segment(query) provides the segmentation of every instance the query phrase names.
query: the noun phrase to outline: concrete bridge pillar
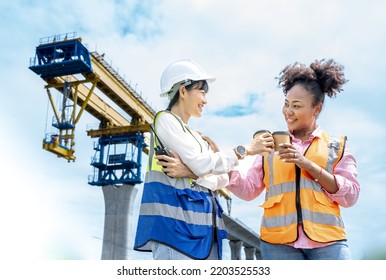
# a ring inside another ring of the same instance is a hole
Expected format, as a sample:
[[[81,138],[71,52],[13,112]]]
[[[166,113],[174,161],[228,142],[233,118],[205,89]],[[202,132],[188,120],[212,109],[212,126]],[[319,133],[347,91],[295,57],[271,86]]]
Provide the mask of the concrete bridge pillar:
[[[102,252],[101,260],[124,260],[128,259],[128,248],[130,243],[129,236],[131,236],[130,231],[132,228],[130,219],[128,218],[133,217],[133,208],[138,190],[132,185],[124,185],[117,187],[112,185],[102,186],[105,204],[105,213],[104,228]]]
[[[255,256],[256,248],[252,247],[244,247],[244,249],[246,260],[254,260],[255,258]]]
[[[231,260],[240,260],[241,258],[241,249],[243,242],[239,240],[230,240],[229,242],[231,253]]]

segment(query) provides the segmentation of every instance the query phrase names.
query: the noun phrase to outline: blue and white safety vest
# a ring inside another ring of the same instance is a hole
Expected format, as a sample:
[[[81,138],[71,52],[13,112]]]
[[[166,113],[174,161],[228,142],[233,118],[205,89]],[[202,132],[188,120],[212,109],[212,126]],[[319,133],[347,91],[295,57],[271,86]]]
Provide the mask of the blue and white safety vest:
[[[152,132],[149,160],[145,177],[143,192],[139,215],[137,230],[135,238],[134,250],[141,251],[151,251],[150,246],[150,241],[155,241],[169,246],[193,259],[206,259],[210,254],[214,242],[218,242],[218,251],[219,259],[221,259],[222,245],[222,241],[226,236],[225,224],[222,219],[222,208],[220,204],[216,193],[202,186],[193,184],[193,180],[189,178],[172,178],[168,176],[162,171],[162,167],[156,163],[154,151],[155,139]],[[183,129],[182,127],[181,133],[185,133]],[[162,111],[162,113],[167,113],[167,111]]]

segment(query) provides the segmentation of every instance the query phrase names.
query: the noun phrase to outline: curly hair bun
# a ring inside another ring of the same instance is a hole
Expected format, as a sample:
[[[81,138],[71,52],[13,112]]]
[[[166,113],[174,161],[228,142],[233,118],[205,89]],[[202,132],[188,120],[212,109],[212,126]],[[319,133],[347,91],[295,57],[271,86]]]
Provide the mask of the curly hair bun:
[[[342,87],[347,81],[344,75],[344,67],[336,62],[332,59],[327,60],[323,59],[321,60],[316,60],[309,66],[296,62],[285,67],[280,73],[278,78],[279,80],[278,84],[282,87],[284,92],[287,93],[295,84],[300,83],[308,84],[314,82],[318,84],[322,92],[331,97],[335,97],[337,93],[343,90]]]
[[[347,81],[344,75],[344,67],[333,60],[334,59],[324,60],[324,59],[319,61],[317,59],[315,62],[311,63],[310,67],[314,72],[316,76],[317,81],[321,87],[322,91],[330,97],[336,96],[337,92],[343,91],[342,87]]]

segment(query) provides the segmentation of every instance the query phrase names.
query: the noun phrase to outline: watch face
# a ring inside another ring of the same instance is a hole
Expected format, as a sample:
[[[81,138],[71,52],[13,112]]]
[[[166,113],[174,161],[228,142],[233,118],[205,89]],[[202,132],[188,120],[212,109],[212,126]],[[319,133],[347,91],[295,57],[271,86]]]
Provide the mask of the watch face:
[[[241,155],[245,155],[246,151],[246,150],[244,146],[237,146],[236,149],[237,153],[239,153]]]

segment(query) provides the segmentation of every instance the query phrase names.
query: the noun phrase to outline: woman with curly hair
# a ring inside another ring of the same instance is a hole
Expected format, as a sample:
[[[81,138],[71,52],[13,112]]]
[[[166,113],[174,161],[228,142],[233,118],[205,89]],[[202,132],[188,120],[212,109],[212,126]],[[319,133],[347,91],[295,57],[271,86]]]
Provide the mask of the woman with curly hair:
[[[345,229],[339,207],[351,207],[357,202],[360,190],[357,174],[356,160],[350,151],[345,136],[336,137],[326,132],[316,123],[323,107],[325,96],[334,97],[342,90],[342,86],[347,82],[344,76],[343,67],[331,59],[316,61],[308,66],[298,63],[290,64],[281,71],[278,79],[285,96],[282,112],[291,138],[291,143],[280,144],[283,149],[267,156],[257,156],[252,166],[245,175],[236,170],[230,172],[230,183],[227,188],[238,197],[245,200],[252,200],[266,190],[265,200],[262,206],[264,210],[260,229],[262,258],[271,260],[275,259],[286,260],[325,260],[329,259],[338,260],[351,259],[350,251],[347,244]]]

